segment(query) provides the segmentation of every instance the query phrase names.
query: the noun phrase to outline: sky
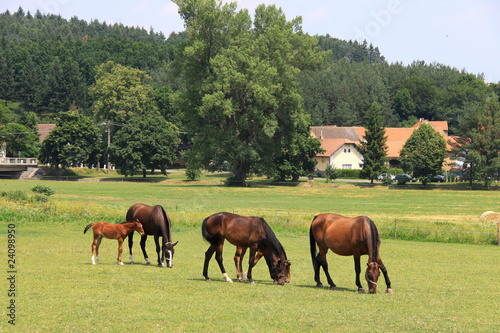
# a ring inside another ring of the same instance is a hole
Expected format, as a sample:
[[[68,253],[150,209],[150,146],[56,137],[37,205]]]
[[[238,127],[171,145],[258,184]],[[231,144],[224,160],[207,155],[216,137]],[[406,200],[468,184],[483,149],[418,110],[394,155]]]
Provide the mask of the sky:
[[[238,9],[247,8],[251,14],[260,3],[281,7],[288,21],[300,15],[303,19],[302,30],[311,35],[326,35],[345,40],[367,41],[377,47],[389,63],[400,62],[407,65],[416,60],[431,63],[435,62],[450,66],[474,74],[483,74],[486,82],[500,83],[500,1],[495,0],[316,0],[237,0]],[[67,19],[75,16],[89,22],[95,19],[109,24],[120,23],[129,26],[137,26],[163,33],[167,37],[173,32],[184,31],[184,23],[177,12],[178,7],[169,0],[85,0],[0,0],[0,14],[8,9],[12,14],[21,6],[25,12],[29,11],[33,14],[38,10],[45,14],[58,14]]]

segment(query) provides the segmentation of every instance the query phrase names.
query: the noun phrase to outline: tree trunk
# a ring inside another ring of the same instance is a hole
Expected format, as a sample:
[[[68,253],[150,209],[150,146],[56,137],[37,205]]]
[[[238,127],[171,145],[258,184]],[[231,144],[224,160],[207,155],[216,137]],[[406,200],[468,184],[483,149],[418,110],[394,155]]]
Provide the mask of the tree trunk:
[[[238,161],[237,164],[237,166],[233,173],[233,176],[234,180],[243,182],[242,183],[242,186],[246,186],[246,181],[247,167],[246,163],[242,161]]]
[[[143,178],[146,178],[146,169],[143,169]]]

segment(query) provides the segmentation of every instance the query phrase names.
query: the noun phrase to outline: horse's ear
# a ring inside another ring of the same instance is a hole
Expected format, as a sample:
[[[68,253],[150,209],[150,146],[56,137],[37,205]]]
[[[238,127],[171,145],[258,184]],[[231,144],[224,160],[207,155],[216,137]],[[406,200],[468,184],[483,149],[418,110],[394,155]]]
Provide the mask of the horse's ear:
[[[173,245],[172,243],[172,247],[176,246],[177,245],[179,241],[175,242]]]
[[[290,266],[292,264],[290,260],[287,260],[287,262]]]

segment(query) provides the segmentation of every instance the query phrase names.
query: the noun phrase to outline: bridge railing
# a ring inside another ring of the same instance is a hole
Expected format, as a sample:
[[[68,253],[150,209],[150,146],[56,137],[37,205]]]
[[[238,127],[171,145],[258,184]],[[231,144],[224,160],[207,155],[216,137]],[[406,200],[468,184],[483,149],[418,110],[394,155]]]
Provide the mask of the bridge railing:
[[[17,158],[5,157],[7,158],[0,159],[0,164],[7,165],[38,165],[38,161],[37,158]]]

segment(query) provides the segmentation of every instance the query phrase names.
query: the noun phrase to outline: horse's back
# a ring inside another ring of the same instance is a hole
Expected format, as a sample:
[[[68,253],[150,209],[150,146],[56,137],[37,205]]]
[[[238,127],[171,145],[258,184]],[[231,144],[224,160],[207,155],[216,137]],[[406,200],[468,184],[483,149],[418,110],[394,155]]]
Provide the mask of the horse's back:
[[[258,242],[262,237],[262,231],[260,227],[261,221],[260,217],[248,216],[243,216],[226,212],[222,212],[218,213],[215,213],[204,220],[202,227],[203,234],[205,239],[210,242],[220,241],[222,237],[235,246],[249,247],[253,244]]]
[[[312,223],[311,229],[318,244],[331,249],[335,254],[348,256],[353,255],[355,251],[361,254],[367,254],[365,231],[366,221],[368,218],[364,216],[352,217],[347,217],[336,214],[319,214]]]

